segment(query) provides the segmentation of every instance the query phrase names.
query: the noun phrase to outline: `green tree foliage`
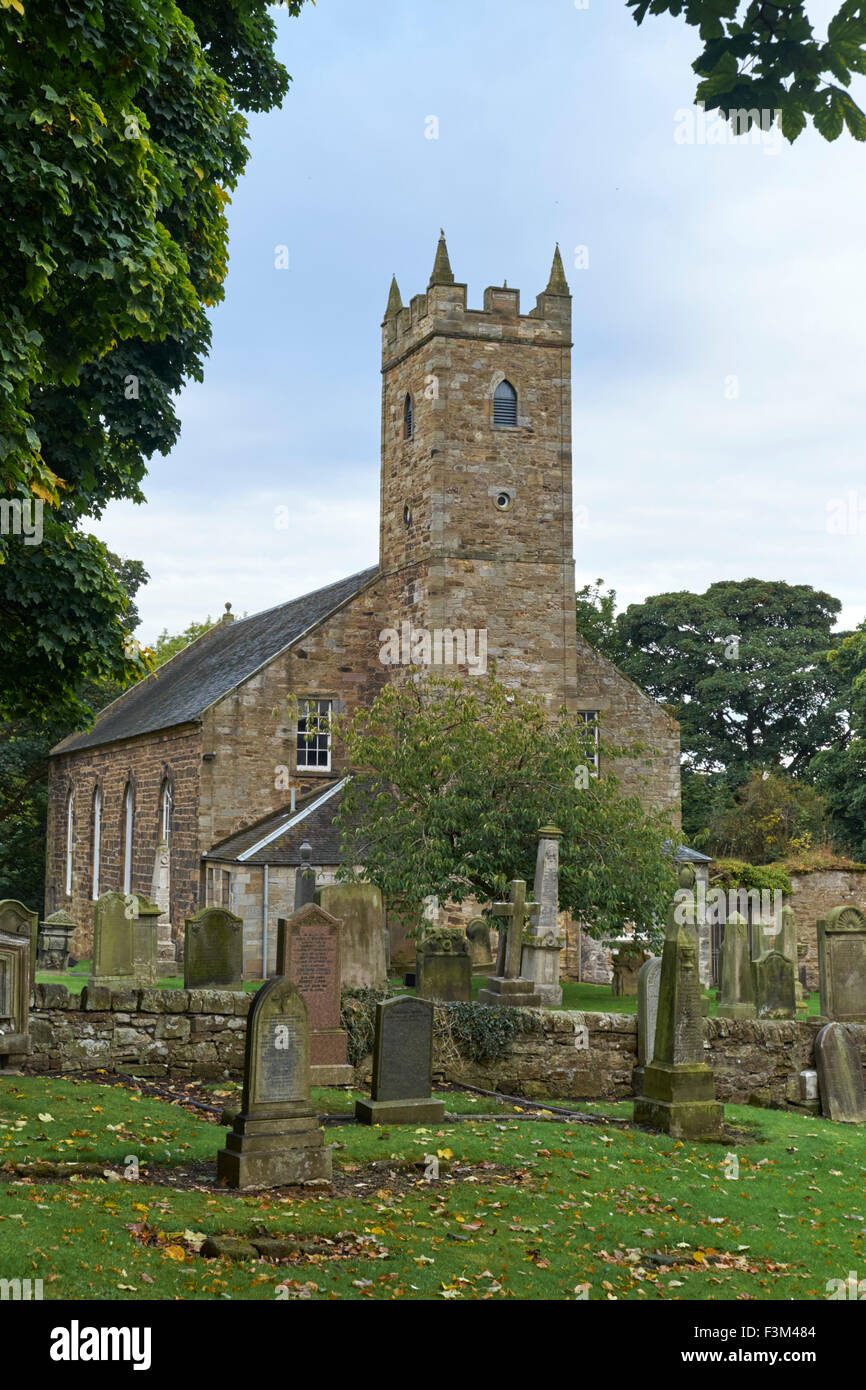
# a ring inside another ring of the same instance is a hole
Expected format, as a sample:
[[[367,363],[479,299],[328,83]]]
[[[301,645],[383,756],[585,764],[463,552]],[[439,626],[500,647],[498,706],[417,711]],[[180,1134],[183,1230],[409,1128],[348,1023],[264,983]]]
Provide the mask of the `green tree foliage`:
[[[836,598],[807,586],[751,579],[713,583],[704,594],[677,592],[658,595],[621,613],[617,620],[622,650],[619,668],[667,708],[680,723],[683,754],[688,769],[699,772],[724,772],[730,787],[745,781],[753,769],[786,769],[790,775],[804,775],[817,751],[842,743],[847,729],[840,701],[840,681],[824,654],[841,640],[831,629],[841,606]]]
[[[760,112],[780,112],[782,133],[792,143],[810,120],[826,140],[835,140],[846,126],[855,140],[866,140],[866,117],[849,92],[853,74],[866,74],[866,8],[861,0],[846,0],[828,22],[826,42],[817,39],[803,0],[777,4],[764,0],[625,0],[639,25],[648,14],[684,15],[687,23],[697,28],[704,46],[693,67],[699,78],[695,100],[710,110],[719,110],[739,133],[738,112],[750,112],[744,128],[748,129]]]
[[[599,578],[592,584],[588,583],[576,592],[577,631],[592,647],[616,664],[620,655],[619,635],[615,620],[616,594],[614,589],[602,590],[603,580]]]
[[[192,621],[183,632],[177,635],[171,636],[166,629],[159,635],[153,649],[153,662],[155,669],[160,667],[191,643],[208,631],[216,624],[209,616],[202,622]]]
[[[0,722],[0,898],[14,897],[32,906],[41,906],[44,886],[44,861],[47,808],[47,774],[50,749],[66,736],[90,723],[96,713],[121,693],[125,683],[104,678],[83,680],[70,698],[40,717],[26,712]],[[123,619],[128,638],[140,619],[133,599],[148,576],[140,561],[122,560],[107,551],[107,561],[126,602]]]
[[[779,773],[760,772],[756,770],[735,792],[730,806],[715,813],[709,823],[708,852],[715,858],[735,858],[755,864],[765,864],[804,851],[831,846],[830,818],[826,801],[816,788]]]
[[[866,860],[866,622],[841,640],[837,647],[828,653],[826,659],[840,690],[840,702],[844,707],[848,721],[846,736],[835,745],[818,753],[811,764],[810,772],[818,788],[825,796],[835,822],[843,832],[847,847],[858,860]]]
[[[598,933],[615,931],[631,920],[646,928],[663,918],[675,881],[663,846],[672,829],[665,816],[645,813],[637,799],[621,797],[614,776],[588,777],[592,734],[581,720],[564,712],[553,722],[538,699],[508,689],[493,677],[480,684],[429,678],[386,687],[368,710],[359,711],[351,722],[337,721],[336,736],[344,738],[353,773],[339,815],[347,862],[366,866],[362,875],[379,886],[390,905],[408,911],[429,895],[459,902],[473,895],[483,902],[505,894],[510,878],[533,879],[539,826],[553,822],[562,830],[560,901]],[[604,762],[626,750],[601,745]]]
[[[145,674],[147,657],[125,643],[127,597],[100,544],[80,531],[80,522],[116,498],[143,500],[140,486],[150,454],[169,451],[179,434],[173,396],[189,378],[200,379],[211,336],[206,310],[222,298],[227,261],[226,205],[247,160],[245,110],[267,110],[283,98],[290,78],[273,56],[275,24],[262,0],[180,0],[0,0],[0,259],[4,275],[0,330],[0,483],[10,498],[45,504],[42,544],[25,545],[22,537],[0,533],[0,615],[4,623],[4,661],[0,665],[0,714],[48,716],[67,699],[71,716],[82,677],[127,681]],[[33,657],[26,696],[18,676]],[[305,0],[290,0],[289,12],[297,16]]]

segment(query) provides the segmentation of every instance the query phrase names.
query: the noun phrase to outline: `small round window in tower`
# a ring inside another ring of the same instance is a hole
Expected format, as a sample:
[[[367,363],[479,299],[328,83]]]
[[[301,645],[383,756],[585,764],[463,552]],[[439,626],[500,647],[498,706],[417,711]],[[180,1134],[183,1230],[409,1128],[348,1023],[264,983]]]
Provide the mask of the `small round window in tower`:
[[[501,511],[506,511],[511,507],[513,498],[506,490],[501,490],[495,494],[494,500],[496,508]]]
[[[405,503],[403,510],[403,517],[404,523],[407,527],[411,524],[412,516],[411,510],[409,504]]]

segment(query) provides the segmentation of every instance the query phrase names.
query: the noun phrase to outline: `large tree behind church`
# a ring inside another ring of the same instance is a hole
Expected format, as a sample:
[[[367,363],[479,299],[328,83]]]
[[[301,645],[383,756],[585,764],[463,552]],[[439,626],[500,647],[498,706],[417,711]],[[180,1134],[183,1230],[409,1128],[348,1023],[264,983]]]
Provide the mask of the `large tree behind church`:
[[[173,397],[189,378],[200,379],[211,336],[206,311],[222,297],[227,264],[226,205],[248,157],[245,111],[265,111],[282,101],[290,78],[274,56],[275,24],[262,0],[0,0],[0,266],[0,482],[8,520],[0,537],[0,622],[4,634],[0,672],[0,718],[87,718],[79,693],[84,682],[129,680],[143,674],[147,658],[126,641],[128,597],[103,546],[81,524],[115,498],[139,500],[148,457],[175,444],[179,428]],[[17,533],[9,504],[44,504],[41,542]],[[298,15],[305,0],[288,0],[288,13]]]
[[[631,920],[646,928],[662,920],[675,881],[664,843],[673,831],[665,815],[646,812],[635,797],[623,797],[610,768],[612,758],[622,751],[601,739],[602,777],[592,775],[592,735],[581,718],[563,713],[553,722],[539,699],[511,690],[491,677],[463,681],[422,677],[386,687],[369,708],[337,728],[354,771],[343,797],[339,818],[347,863],[364,866],[363,876],[378,886],[391,906],[412,910],[428,895],[459,902],[473,896],[483,902],[505,895],[511,878],[533,879],[539,827],[553,822],[563,833],[560,861],[560,901],[596,933],[616,931]]]

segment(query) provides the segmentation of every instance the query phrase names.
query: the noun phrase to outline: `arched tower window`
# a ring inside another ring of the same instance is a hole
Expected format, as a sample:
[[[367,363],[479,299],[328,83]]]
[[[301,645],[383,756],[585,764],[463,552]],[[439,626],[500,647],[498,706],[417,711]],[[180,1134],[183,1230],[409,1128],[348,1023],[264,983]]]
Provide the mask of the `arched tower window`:
[[[505,427],[517,425],[517,392],[510,382],[504,380],[495,388],[493,400],[493,420],[494,426]]]
[[[404,433],[404,439],[412,439],[414,435],[414,414],[412,398],[408,393],[405,398],[403,415]]]
[[[160,813],[159,838],[161,843],[170,844],[171,822],[173,803],[173,794],[170,781],[166,778],[162,784],[160,799]]]
[[[102,795],[100,787],[98,786],[94,789],[92,815],[93,838],[92,851],[92,898],[95,902],[99,897],[101,829]]]
[[[71,789],[67,796],[66,819],[66,854],[65,877],[65,894],[71,897],[73,889],[74,822],[74,793]]]
[[[134,791],[130,781],[126,787],[124,802],[124,846],[123,869],[123,892],[127,894],[131,893],[134,822]]]

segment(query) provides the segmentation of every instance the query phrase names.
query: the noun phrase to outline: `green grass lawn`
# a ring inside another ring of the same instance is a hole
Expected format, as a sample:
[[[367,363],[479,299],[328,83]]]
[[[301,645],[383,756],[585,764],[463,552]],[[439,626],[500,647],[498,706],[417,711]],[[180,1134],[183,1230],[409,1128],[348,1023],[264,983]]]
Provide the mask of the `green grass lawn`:
[[[2,1077],[0,1081],[0,1278],[42,1278],[45,1298],[113,1299],[170,1298],[570,1299],[587,1284],[589,1299],[826,1299],[828,1280],[866,1271],[863,1248],[866,1194],[862,1131],[794,1113],[727,1107],[727,1118],[741,1133],[725,1145],[686,1145],[630,1128],[525,1120],[519,1107],[500,1105],[496,1121],[474,1122],[472,1114],[491,1113],[492,1101],[448,1093],[445,1106],[468,1116],[464,1121],[424,1127],[327,1126],[325,1141],[334,1145],[335,1191],[239,1196],[204,1186],[225,1132],[205,1117],[117,1086],[51,1079]],[[333,1242],[334,1257],[312,1252],[291,1263],[205,1261],[194,1252],[204,1235],[258,1231]],[[139,1180],[15,1178],[8,1165],[59,1159],[129,1166],[133,1155],[141,1167]],[[193,1160],[206,1161],[194,1187],[183,1189],[151,1181],[156,1174],[179,1177]],[[352,1109],[349,1093],[317,1091],[314,1102],[334,1115]],[[581,1103],[581,1110],[602,1116],[630,1116],[631,1106]],[[431,1153],[440,1156],[440,1181],[424,1181],[419,1165]],[[215,1082],[210,1092],[228,1105],[237,1094],[237,1086]],[[661,1253],[683,1262],[669,1267],[649,1259]]]

